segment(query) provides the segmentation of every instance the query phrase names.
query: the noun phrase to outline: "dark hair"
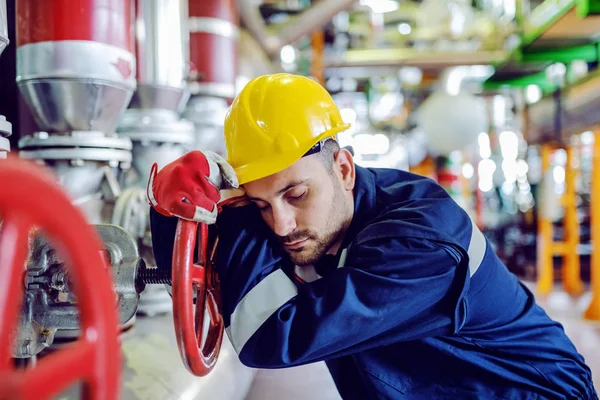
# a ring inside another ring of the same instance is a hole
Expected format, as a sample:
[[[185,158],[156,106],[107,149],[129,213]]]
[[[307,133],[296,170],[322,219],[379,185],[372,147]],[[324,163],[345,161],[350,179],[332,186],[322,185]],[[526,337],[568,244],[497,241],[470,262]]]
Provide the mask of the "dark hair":
[[[335,154],[341,149],[338,143],[335,139],[327,139],[323,144],[319,153],[320,158],[324,164],[328,172],[331,174],[333,173],[333,166]]]

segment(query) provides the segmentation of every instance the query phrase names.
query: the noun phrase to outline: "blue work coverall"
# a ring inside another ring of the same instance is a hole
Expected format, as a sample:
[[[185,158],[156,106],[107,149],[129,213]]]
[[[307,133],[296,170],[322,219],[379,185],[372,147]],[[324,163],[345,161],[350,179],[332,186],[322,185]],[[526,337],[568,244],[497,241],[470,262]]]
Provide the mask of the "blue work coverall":
[[[338,256],[326,256],[312,268],[293,266],[254,206],[225,209],[217,219],[219,238],[217,265],[221,280],[223,312],[227,334],[244,365],[261,368],[282,368],[325,360],[342,398],[347,399],[520,399],[597,399],[590,371],[559,323],[554,321],[537,305],[531,292],[503,265],[484,236],[441,186],[431,180],[399,170],[357,168],[354,216]],[[161,216],[152,209],[151,218],[154,251],[158,268],[170,268],[177,219]]]

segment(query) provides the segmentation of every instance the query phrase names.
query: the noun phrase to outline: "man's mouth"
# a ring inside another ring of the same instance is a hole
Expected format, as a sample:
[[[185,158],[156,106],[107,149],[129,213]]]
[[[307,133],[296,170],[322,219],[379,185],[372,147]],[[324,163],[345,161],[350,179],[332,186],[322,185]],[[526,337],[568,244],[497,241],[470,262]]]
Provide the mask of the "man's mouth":
[[[306,239],[299,240],[297,241],[284,243],[284,247],[287,249],[289,249],[293,250],[298,249],[305,245],[305,243],[310,239],[308,238],[304,238]]]

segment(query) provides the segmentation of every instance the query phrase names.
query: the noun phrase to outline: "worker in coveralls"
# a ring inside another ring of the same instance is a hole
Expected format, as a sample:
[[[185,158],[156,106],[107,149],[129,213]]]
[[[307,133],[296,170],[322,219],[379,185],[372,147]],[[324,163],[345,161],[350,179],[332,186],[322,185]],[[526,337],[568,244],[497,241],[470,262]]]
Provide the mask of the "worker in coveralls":
[[[351,152],[338,146],[335,136],[348,128],[327,90],[310,79],[285,73],[254,78],[235,99],[224,121],[227,161],[212,153],[193,151],[153,173],[148,184],[154,250],[158,268],[170,268],[177,217],[215,225],[218,232],[217,267],[221,282],[223,315],[228,336],[244,365],[260,368],[285,368],[324,360],[343,399],[579,399],[597,399],[590,370],[558,322],[552,321],[536,303],[532,294],[501,262],[482,233],[442,187],[431,180],[403,171],[355,166]],[[223,190],[239,187],[238,195],[226,200]]]

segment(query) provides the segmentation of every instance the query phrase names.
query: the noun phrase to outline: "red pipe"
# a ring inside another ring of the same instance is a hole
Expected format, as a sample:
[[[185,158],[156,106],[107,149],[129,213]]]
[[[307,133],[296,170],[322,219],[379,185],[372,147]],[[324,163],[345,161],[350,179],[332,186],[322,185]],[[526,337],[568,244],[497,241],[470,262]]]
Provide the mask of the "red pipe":
[[[192,68],[197,75],[197,89],[198,94],[218,96],[232,99],[235,94],[235,83],[237,75],[237,50],[239,31],[239,19],[236,0],[189,0],[190,56]]]
[[[74,40],[83,40],[99,42],[115,46],[133,52],[134,46],[133,42],[132,5],[131,0],[17,0],[17,46],[40,42]]]

